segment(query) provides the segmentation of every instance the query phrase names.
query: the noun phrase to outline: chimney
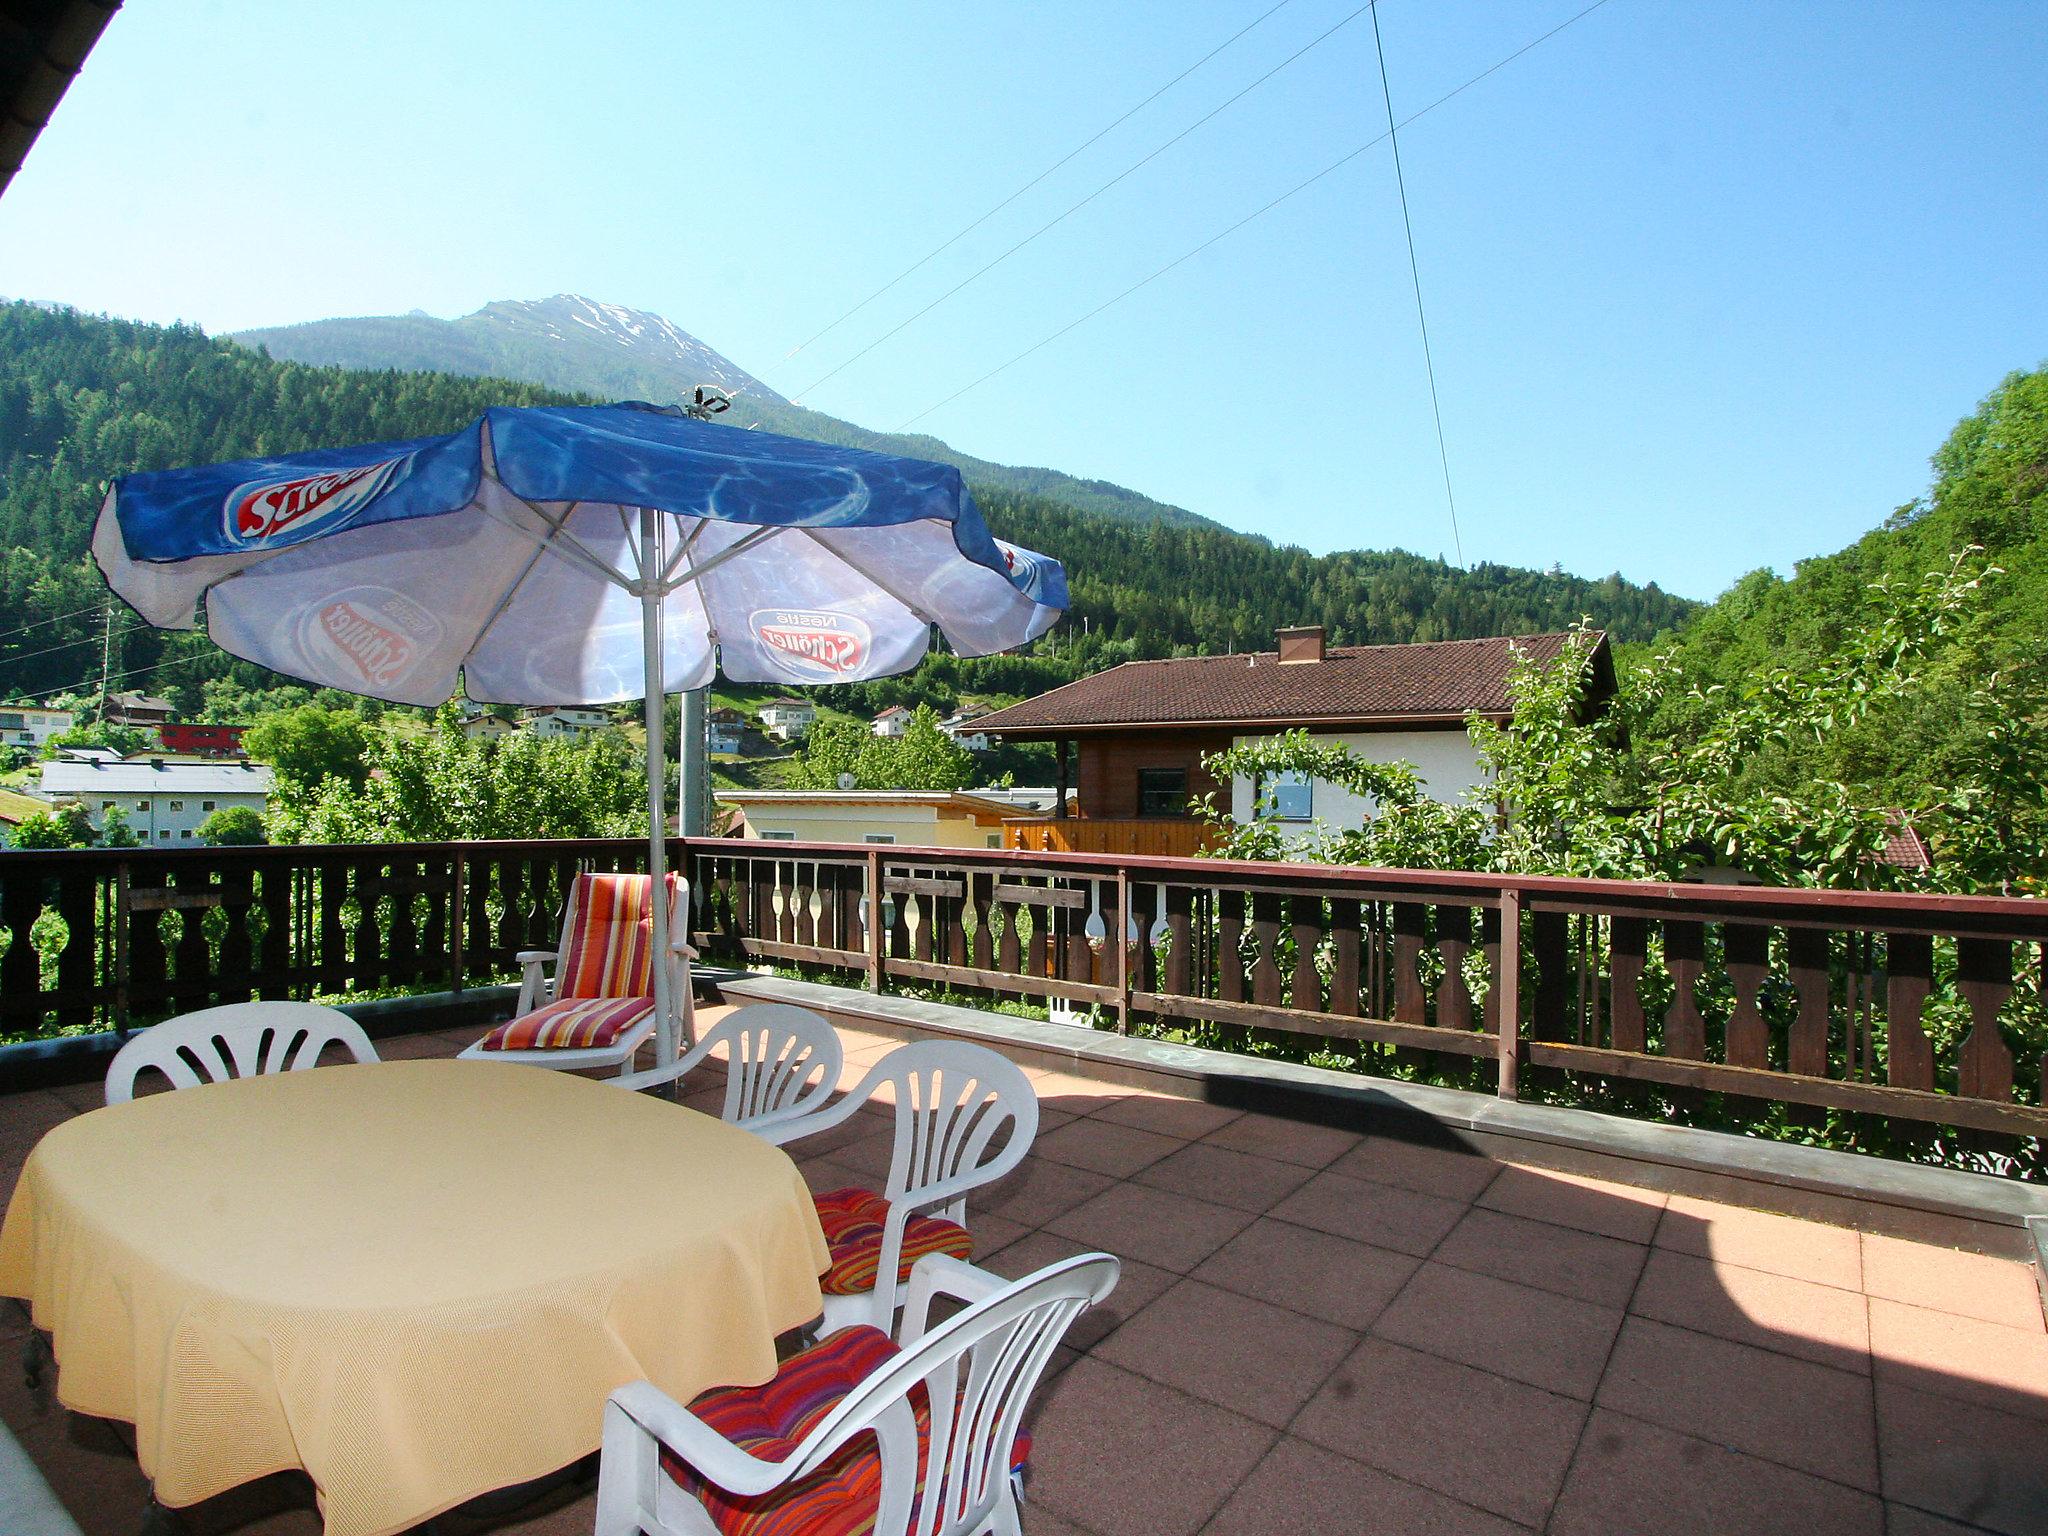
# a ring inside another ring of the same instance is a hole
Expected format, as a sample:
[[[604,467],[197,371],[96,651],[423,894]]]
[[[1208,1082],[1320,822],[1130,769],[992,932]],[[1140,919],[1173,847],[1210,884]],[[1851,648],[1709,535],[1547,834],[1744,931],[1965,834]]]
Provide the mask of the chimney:
[[[1325,659],[1325,632],[1321,625],[1281,629],[1276,632],[1278,660],[1281,664],[1318,663]]]

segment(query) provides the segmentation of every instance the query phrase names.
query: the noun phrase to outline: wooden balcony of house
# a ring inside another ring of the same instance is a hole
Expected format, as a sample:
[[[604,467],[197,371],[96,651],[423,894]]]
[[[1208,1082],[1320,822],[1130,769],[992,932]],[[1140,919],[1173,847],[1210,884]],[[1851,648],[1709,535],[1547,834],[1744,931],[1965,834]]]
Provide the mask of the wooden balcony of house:
[[[1183,816],[1118,818],[1046,817],[1006,818],[1003,827],[1003,846],[1010,850],[1071,853],[1139,855],[1150,857],[1194,857],[1215,846],[1217,837],[1205,823]]]
[[[850,1081],[906,1037],[975,1038],[1023,1065],[1043,1105],[1032,1156],[967,1212],[979,1263],[1015,1275],[1089,1247],[1123,1257],[1122,1285],[1074,1334],[1038,1404],[1025,1530],[1033,1536],[1365,1531],[2041,1531],[2048,1352],[2039,1257],[2048,1247],[2041,969],[2048,911],[2036,901],[1532,879],[1105,854],[680,840],[705,1010],[766,998],[803,1003],[840,1027]],[[646,850],[627,841],[11,854],[0,864],[1,1191],[43,1131],[95,1107],[118,1027],[246,997],[389,992],[352,1008],[388,1059],[455,1054],[505,1011],[512,954],[550,942],[563,893],[579,868],[633,869]],[[124,1427],[72,1414],[0,1372],[0,1417],[86,1532],[131,1536],[148,1496]],[[448,1516],[464,1532],[587,1533],[593,1521],[587,1465]],[[193,1530],[313,1536],[321,1522],[312,1487],[294,1475],[268,1477],[184,1514]],[[875,1182],[894,1151],[889,1121],[874,1117],[793,1156],[814,1190]],[[718,1112],[717,1067],[686,1084],[686,1106]],[[1807,1146],[1823,1135],[1894,1156]],[[26,1337],[10,1308],[0,1338]]]

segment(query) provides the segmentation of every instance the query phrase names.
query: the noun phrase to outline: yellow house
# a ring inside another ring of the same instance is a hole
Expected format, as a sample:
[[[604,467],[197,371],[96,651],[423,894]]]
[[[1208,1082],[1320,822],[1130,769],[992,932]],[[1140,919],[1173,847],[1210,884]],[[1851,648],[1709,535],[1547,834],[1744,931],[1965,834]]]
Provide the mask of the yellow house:
[[[718,803],[741,812],[744,838],[766,840],[970,848],[1002,847],[1003,818],[1017,814],[1014,805],[968,792],[879,790],[825,791],[719,790]]]

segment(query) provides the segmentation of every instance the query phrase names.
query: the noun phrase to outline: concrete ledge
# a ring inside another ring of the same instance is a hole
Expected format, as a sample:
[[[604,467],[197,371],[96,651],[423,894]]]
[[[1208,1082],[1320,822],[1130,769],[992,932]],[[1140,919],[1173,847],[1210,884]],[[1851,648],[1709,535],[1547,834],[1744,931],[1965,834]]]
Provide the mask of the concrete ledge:
[[[2011,1180],[1575,1109],[1505,1101],[1490,1095],[1348,1074],[1299,1064],[1177,1045],[983,1011],[755,974],[741,974],[721,984],[728,1000],[794,1002],[856,1027],[905,1036],[935,1034],[980,1040],[1032,1065],[1130,1087],[1324,1123],[1375,1135],[1456,1146],[1479,1154],[2017,1259],[2044,1260],[2029,1222],[2048,1244],[2048,1188]]]

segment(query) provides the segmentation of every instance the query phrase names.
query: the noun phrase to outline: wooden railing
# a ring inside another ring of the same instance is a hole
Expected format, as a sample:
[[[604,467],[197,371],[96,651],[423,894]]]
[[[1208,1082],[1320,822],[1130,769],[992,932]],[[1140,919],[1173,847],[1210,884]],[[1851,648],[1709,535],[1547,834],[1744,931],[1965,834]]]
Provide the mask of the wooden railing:
[[[692,933],[713,957],[839,969],[878,991],[894,984],[1065,1002],[1124,1030],[1146,1023],[1287,1038],[1342,1050],[1368,1043],[1468,1062],[1510,1097],[1529,1071],[1750,1102],[1847,1111],[2025,1137],[2048,1129],[2048,1022],[2041,983],[2048,903],[2025,900],[1546,879],[1158,857],[676,839],[672,857],[692,876]],[[565,889],[578,868],[644,869],[645,846],[631,841],[585,841],[0,854],[0,1038],[119,1026],[221,1001],[408,986],[460,986],[507,972],[517,949],[552,946]]]
[[[1207,824],[1189,817],[1109,818],[1007,818],[1003,825],[1003,845],[1011,850],[1177,857],[1194,857],[1215,846],[1217,836]]]

